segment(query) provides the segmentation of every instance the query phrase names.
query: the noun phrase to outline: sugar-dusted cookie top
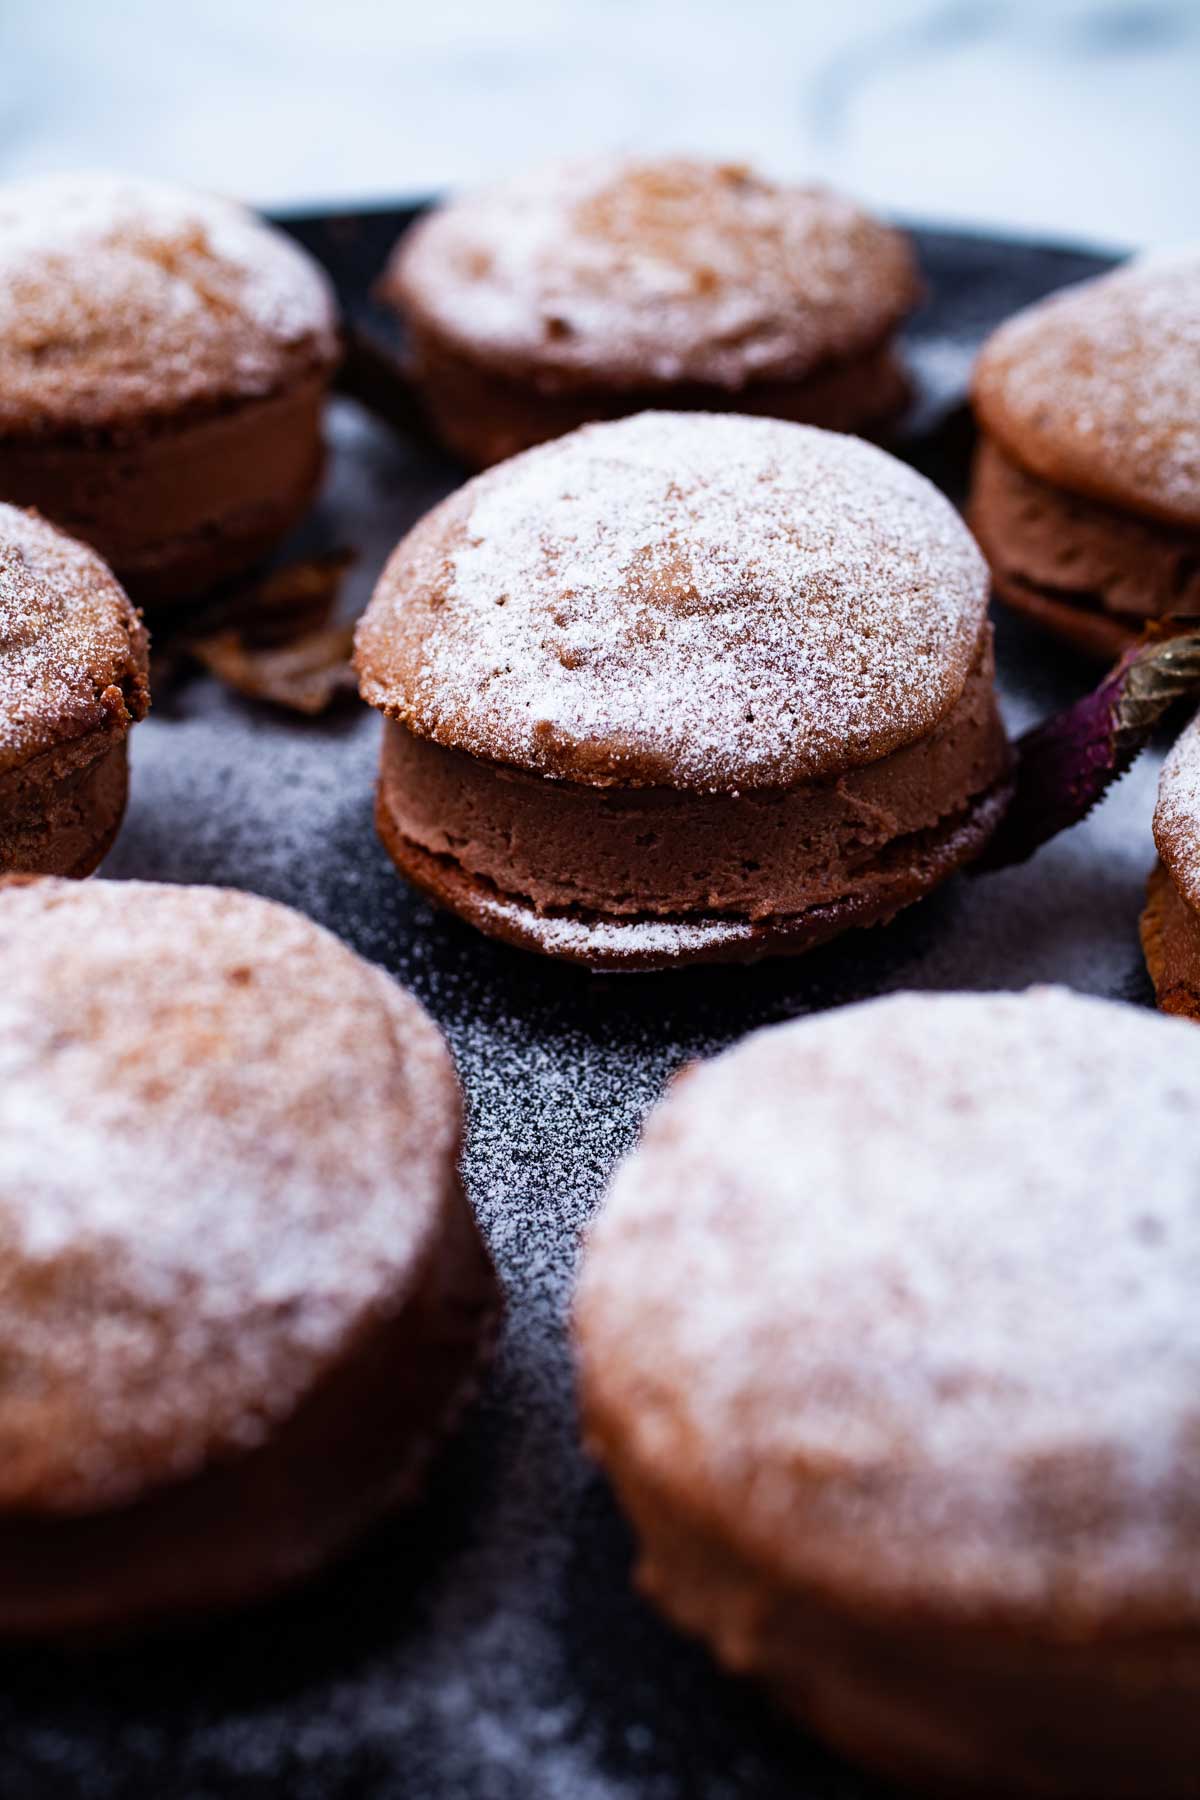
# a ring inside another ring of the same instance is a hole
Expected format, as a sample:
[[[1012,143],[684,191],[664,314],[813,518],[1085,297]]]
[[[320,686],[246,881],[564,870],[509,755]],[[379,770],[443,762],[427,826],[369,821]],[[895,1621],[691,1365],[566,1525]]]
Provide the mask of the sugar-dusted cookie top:
[[[0,882],[0,1498],[6,1512],[91,1512],[195,1472],[212,1459],[258,1447],[375,1321],[407,1300],[436,1242],[459,1144],[459,1096],[440,1034],[411,996],[298,913],[242,892],[131,883]]]
[[[859,1598],[865,1609],[923,1606],[972,1618],[1038,1620],[1046,1631],[1143,1627],[1200,1618],[1200,1169],[1200,1036],[1192,1024],[1053,988],[1016,995],[899,995],[765,1030],[678,1080],[649,1118],[640,1144],[618,1170],[585,1252],[577,1310],[586,1415],[607,1455],[661,1489],[779,1579]]]
[[[335,311],[330,286],[317,265],[289,240],[232,202],[146,179],[91,173],[25,180],[0,186],[0,433],[25,437],[134,428],[274,392],[310,370],[330,366],[337,354]]]
[[[0,774],[45,750],[108,725],[121,728],[144,715],[148,705],[146,636],[138,615],[101,558],[33,513],[0,503]]]
[[[357,658],[364,698],[423,737],[545,775],[598,784],[664,785],[703,792],[779,787],[871,762],[927,734],[960,699],[978,644],[988,597],[984,561],[951,504],[914,470],[861,441],[763,417],[655,412],[585,428],[499,465],[468,483],[424,518],[393,553],[359,630]]]
[[[912,253],[904,236],[825,187],[777,185],[740,167],[679,157],[558,164],[483,191],[454,198],[418,223],[401,241],[383,284],[383,292],[460,353],[498,372],[556,387],[656,386],[690,381],[737,390],[755,380],[799,380],[821,366],[875,348],[914,304],[918,290]]]
[[[1026,309],[1002,325],[983,348],[974,376],[974,401],[981,424],[1017,462],[1056,485],[1173,524],[1200,528],[1200,248],[1182,253],[1143,258],[1109,275],[1074,286]]]

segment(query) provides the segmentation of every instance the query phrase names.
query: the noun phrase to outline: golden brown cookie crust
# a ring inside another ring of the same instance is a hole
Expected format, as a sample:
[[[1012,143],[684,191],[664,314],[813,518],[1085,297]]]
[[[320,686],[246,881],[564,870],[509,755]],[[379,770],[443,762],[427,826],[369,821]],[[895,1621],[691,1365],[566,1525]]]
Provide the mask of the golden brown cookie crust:
[[[1200,1745],[1200,1514],[1195,1506],[1195,1360],[1200,1351],[1189,1287],[1198,1241],[1194,1158],[1166,1167],[1157,1146],[1182,1142],[1200,1084],[1200,1049],[1187,1029],[1143,1011],[1044,989],[1024,996],[898,996],[762,1033],[676,1082],[617,1175],[585,1251],[574,1317],[585,1431],[638,1528],[641,1582],[673,1619],[706,1637],[726,1665],[759,1678],[849,1755],[922,1787],[963,1794],[1188,1795]]]
[[[597,786],[666,786],[704,794],[776,788],[862,766],[928,735],[959,701],[976,653],[987,604],[987,567],[953,508],[932,485],[885,453],[856,440],[785,422],[740,416],[659,412],[585,428],[475,478],[424,518],[394,552],[358,630],[356,661],[364,699],[420,737],[536,774]]]
[[[905,237],[826,188],[775,185],[742,167],[679,157],[552,166],[482,193],[455,198],[420,221],[400,242],[380,291],[407,315],[419,335],[489,371],[548,393],[613,388],[633,390],[697,383],[737,392],[758,381],[800,381],[820,368],[878,348],[915,303],[919,288],[912,254]]]
[[[0,941],[8,970],[3,1001],[6,1066],[0,1181],[5,1385],[0,1393],[0,1630],[25,1635],[122,1630],[264,1593],[323,1561],[412,1484],[468,1388],[496,1303],[496,1285],[462,1194],[456,1167],[461,1128],[457,1086],[442,1038],[410,996],[300,916],[258,898],[218,890],[22,881],[0,885]]]
[[[1111,274],[1072,287],[1018,313],[992,334],[980,356],[973,379],[973,400],[980,423],[1014,462],[1051,485],[1149,519],[1195,532],[1200,525],[1200,249],[1138,260]]]

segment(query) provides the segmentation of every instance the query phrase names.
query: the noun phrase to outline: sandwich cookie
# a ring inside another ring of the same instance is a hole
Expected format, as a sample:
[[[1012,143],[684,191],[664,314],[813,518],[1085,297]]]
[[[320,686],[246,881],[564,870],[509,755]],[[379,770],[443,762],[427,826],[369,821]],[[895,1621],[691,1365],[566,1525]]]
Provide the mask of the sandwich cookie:
[[[909,389],[892,344],[897,328],[920,296],[914,259],[907,239],[842,196],[815,185],[778,185],[741,166],[675,157],[560,164],[440,206],[404,235],[380,284],[380,298],[404,319],[417,382],[438,434],[471,465],[484,466],[589,421],[632,413],[649,406],[762,413],[870,435],[888,428],[907,404]]]
[[[108,569],[92,551],[62,534],[34,514],[0,503],[0,874],[23,872],[83,876],[95,869],[116,836],[127,803],[129,731],[148,709],[147,639],[139,617]]]
[[[849,927],[887,920],[979,852],[1009,799],[1009,752],[995,703],[985,564],[951,505],[914,471],[863,442],[795,424],[733,415],[652,413],[589,427],[478,476],[423,519],[394,552],[357,633],[362,696],[386,716],[377,809],[378,830],[401,873],[436,900],[495,937],[596,968],[641,968],[805,950]]]
[[[462,1113],[451,1061],[439,1033],[413,998],[318,927],[279,905],[232,891],[128,883],[0,883],[0,1410],[0,1635],[54,1639],[130,1632],[253,1600],[294,1582],[344,1550],[371,1521],[414,1494],[431,1455],[469,1394],[497,1309],[497,1287],[457,1175]]]
[[[151,181],[98,173],[26,180],[0,187],[0,498],[36,508],[99,550],[137,600],[158,604],[192,597],[257,563],[304,514],[322,469],[321,413],[339,351],[334,304],[327,278],[301,249],[233,203]]]
[[[1135,261],[1111,275],[1080,284],[1018,313],[988,340],[975,371],[972,397],[981,432],[969,509],[970,522],[990,562],[998,594],[1007,604],[1083,650],[1108,659],[1121,653],[1151,619],[1200,613],[1200,251]]]
[[[1170,1800],[1193,1796],[1200,1757],[1200,1282],[1200,1033],[1150,1012],[1048,989],[1021,995],[900,995],[763,1031],[675,1082],[616,1175],[584,1254],[574,1319],[584,1431],[637,1530],[640,1585],[656,1604],[847,1755],[921,1791],[958,1795]]]

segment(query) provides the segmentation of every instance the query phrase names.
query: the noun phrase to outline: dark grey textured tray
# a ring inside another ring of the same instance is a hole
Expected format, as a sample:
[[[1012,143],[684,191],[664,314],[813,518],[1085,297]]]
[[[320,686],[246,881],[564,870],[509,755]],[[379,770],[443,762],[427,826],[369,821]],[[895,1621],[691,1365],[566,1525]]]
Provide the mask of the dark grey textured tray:
[[[135,736],[132,808],[106,874],[236,884],[295,904],[411,985],[449,1034],[469,1100],[468,1188],[509,1292],[508,1327],[482,1401],[438,1465],[426,1504],[381,1532],[349,1564],[301,1594],[177,1644],[65,1662],[51,1655],[6,1655],[0,1685],[0,1796],[319,1800],[407,1796],[429,1800],[683,1800],[683,1796],[864,1797],[884,1791],[836,1762],[650,1615],[628,1586],[630,1544],[604,1485],[578,1453],[564,1323],[579,1235],[612,1166],[672,1069],[768,1021],[898,988],[987,988],[1050,980],[1139,1001],[1148,997],[1136,936],[1157,760],[1148,756],[1089,820],[1022,868],[957,882],[893,924],[795,962],[666,976],[593,978],[492,945],[418,901],[394,875],[371,830],[377,720],[352,706],[319,724],[298,723],[197,680],[165,700]],[[954,493],[963,481],[970,432],[961,408],[966,371],[981,335],[1016,305],[1106,265],[1097,255],[922,230],[916,233],[932,296],[907,336],[922,402],[904,451]],[[343,400],[333,411],[330,481],[303,543],[350,543],[362,553],[353,581],[361,603],[393,542],[461,473],[415,434],[405,439]],[[408,210],[286,222],[326,262],[363,333],[384,333],[365,292]],[[1018,728],[1083,692],[1092,673],[1002,620],[998,647],[1007,717]]]

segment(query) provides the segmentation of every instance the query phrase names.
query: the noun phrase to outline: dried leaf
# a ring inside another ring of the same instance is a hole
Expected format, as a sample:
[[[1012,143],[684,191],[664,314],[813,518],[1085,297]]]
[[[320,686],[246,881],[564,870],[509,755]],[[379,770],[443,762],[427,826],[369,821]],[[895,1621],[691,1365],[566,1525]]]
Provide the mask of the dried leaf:
[[[1149,628],[1149,639],[1129,649],[1095,690],[1068,709],[1028,731],[1018,741],[1014,796],[1003,822],[975,869],[981,871],[1024,861],[1054,835],[1085,818],[1109,787],[1129,768],[1168,709],[1180,698],[1200,696],[1200,633],[1194,620],[1174,619],[1169,624]]]
[[[313,716],[327,709],[339,695],[352,691],[355,685],[349,662],[354,625],[333,622],[344,574],[355,559],[351,552],[335,551],[280,568],[250,587],[227,592],[179,621],[163,642],[157,633],[155,679],[163,687],[187,665],[199,665],[239,694]]]
[[[315,630],[286,643],[250,644],[239,631],[218,632],[189,646],[192,656],[230,688],[248,698],[266,701],[313,717],[325,711],[339,695],[353,691],[357,686],[350,662],[354,625],[334,625]]]
[[[243,589],[217,605],[211,620],[210,630],[236,628],[245,639],[258,643],[287,641],[328,625],[340,596],[344,576],[355,560],[353,552],[342,549],[288,564],[270,573],[250,588]],[[190,637],[209,635],[192,631]]]

